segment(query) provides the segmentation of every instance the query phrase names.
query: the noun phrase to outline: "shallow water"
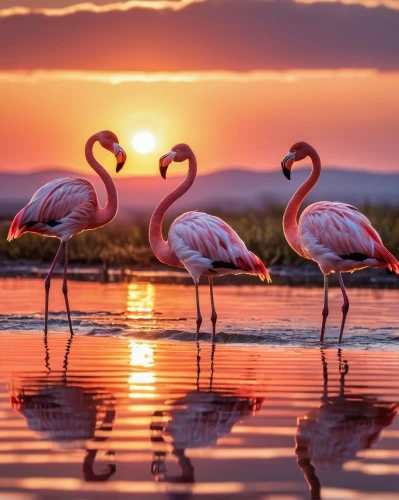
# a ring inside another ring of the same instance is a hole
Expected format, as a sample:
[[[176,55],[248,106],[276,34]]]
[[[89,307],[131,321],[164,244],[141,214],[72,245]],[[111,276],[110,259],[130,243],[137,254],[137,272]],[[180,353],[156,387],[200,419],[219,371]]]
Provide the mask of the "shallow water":
[[[71,305],[75,332],[80,335],[106,335],[124,338],[194,340],[196,312],[194,286],[148,283],[148,282],[108,284],[71,281],[69,285]],[[215,300],[218,314],[217,333],[217,343],[254,343],[275,346],[318,347],[323,301],[322,279],[320,285],[309,288],[265,285],[245,286],[215,286]],[[351,303],[344,338],[345,349],[366,349],[399,350],[399,315],[397,311],[399,300],[399,290],[348,288],[348,295]],[[42,279],[10,279],[0,280],[0,329],[8,331],[41,331],[43,327],[44,287]],[[60,280],[54,279],[51,286],[49,327],[51,332],[68,332],[68,326]],[[337,346],[341,316],[342,295],[339,287],[331,287],[329,292],[330,310],[325,338],[327,346]],[[210,315],[209,290],[206,284],[200,287],[201,308],[204,320],[200,340],[210,340],[211,325],[209,319]]]
[[[396,415],[399,398],[399,340],[398,290],[348,289],[351,305],[342,350],[336,349],[342,302],[340,288],[330,288],[330,313],[325,347],[321,349],[318,340],[323,297],[322,286],[312,288],[264,286],[214,287],[218,314],[217,345],[210,345],[210,310],[207,286],[200,287],[204,320],[200,342],[194,342],[195,320],[194,287],[148,283],[106,284],[70,281],[70,297],[76,336],[69,338],[60,279],[52,282],[50,305],[50,333],[43,338],[43,280],[3,279],[0,290],[0,498],[16,500],[131,498],[141,499],[230,498],[273,500],[322,499],[326,500],[395,499],[399,490],[399,419]]]
[[[149,341],[103,337],[75,336],[72,341],[64,334],[49,334],[47,345],[40,333],[2,333],[0,337],[0,499],[69,499],[136,498],[140,499],[229,498],[280,500],[318,499],[331,500],[369,499],[394,500],[399,490],[399,419],[396,415],[399,395],[399,356],[394,352],[321,350],[260,346],[216,345],[214,351],[210,343]]]

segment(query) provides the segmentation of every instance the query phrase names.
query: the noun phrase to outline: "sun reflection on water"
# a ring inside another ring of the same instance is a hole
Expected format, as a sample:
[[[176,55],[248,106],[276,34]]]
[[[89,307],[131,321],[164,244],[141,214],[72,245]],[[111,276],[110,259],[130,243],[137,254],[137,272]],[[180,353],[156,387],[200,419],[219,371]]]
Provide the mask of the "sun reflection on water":
[[[127,306],[127,315],[128,319],[154,319],[155,292],[155,287],[150,283],[131,283],[128,285]]]
[[[154,366],[154,351],[152,347],[148,344],[144,342],[137,342],[132,339],[129,343],[130,355],[130,365],[134,367],[144,367],[146,368]]]
[[[130,364],[133,368],[128,380],[129,386],[129,397],[133,399],[151,398],[155,397],[155,385],[156,379],[154,371],[142,371],[141,368],[152,368],[154,365],[154,352],[152,347],[146,343],[137,342],[133,340],[129,342],[130,356]]]

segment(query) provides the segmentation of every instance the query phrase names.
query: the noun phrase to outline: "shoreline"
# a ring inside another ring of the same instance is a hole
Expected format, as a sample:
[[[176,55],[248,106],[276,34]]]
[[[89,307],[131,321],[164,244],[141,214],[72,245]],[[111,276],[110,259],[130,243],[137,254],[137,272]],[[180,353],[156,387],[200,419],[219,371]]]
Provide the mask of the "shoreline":
[[[73,281],[83,281],[103,283],[116,283],[147,282],[159,284],[192,284],[192,279],[186,271],[176,269],[161,265],[149,266],[118,266],[106,268],[100,265],[76,264],[69,264],[68,269],[68,280]],[[315,263],[307,263],[306,265],[300,266],[281,265],[268,267],[274,285],[281,286],[323,286],[322,274]],[[370,288],[399,289],[399,277],[387,274],[386,269],[373,269],[369,268],[355,273],[344,273],[344,283],[350,287]],[[45,278],[51,264],[38,261],[23,261],[19,263],[10,260],[0,261],[0,278]],[[216,279],[214,283],[217,286],[237,285],[262,285],[257,277],[243,274],[241,275],[227,275]],[[63,277],[63,265],[57,264],[54,271],[53,277]],[[330,285],[334,287],[339,285],[335,276],[331,276]],[[202,281],[206,282],[203,276]]]
[[[196,340],[194,331],[188,332],[181,330],[172,330],[161,332],[139,333],[135,332],[130,334],[121,336],[111,332],[105,333],[89,334],[76,331],[72,336],[65,331],[53,330],[50,318],[47,337],[40,329],[19,331],[13,330],[0,330],[0,337],[30,335],[34,337],[41,336],[46,344],[53,336],[53,340],[67,338],[71,343],[75,338],[106,339],[114,339],[107,341],[112,342],[129,341],[144,344],[148,343],[155,344],[172,349],[176,346],[195,345],[200,349],[212,346],[216,348],[249,349],[265,349],[272,352],[280,352],[292,350],[329,352],[334,351],[345,353],[369,354],[386,353],[399,353],[399,347],[395,337],[382,339],[378,344],[370,343],[359,335],[352,334],[346,342],[339,344],[337,340],[337,331],[321,344],[318,339],[319,331],[314,330],[305,336],[303,341],[301,337],[305,332],[297,332],[289,338],[282,341],[278,340],[278,334],[259,334],[251,332],[241,334],[224,332],[217,332],[215,343],[211,343],[211,333],[201,332]]]

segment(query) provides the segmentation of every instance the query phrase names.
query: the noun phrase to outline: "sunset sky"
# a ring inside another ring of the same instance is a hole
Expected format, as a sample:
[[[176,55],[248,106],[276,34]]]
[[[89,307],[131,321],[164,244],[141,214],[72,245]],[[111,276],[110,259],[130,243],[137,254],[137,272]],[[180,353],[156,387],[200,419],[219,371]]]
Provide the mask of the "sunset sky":
[[[398,169],[399,99],[399,0],[312,0],[94,0],[91,4],[68,0],[0,0],[0,171],[28,171],[62,166],[89,173],[83,154],[86,138],[102,129],[113,129],[129,155],[123,175],[157,175],[157,158],[178,142],[188,142],[198,156],[200,173],[222,168],[243,166],[258,170],[275,169],[293,142],[305,139],[317,148],[325,165],[394,172]],[[156,146],[152,153],[145,155],[133,151],[132,138],[139,131],[148,131],[155,136]],[[105,166],[114,167],[111,155],[97,149],[96,153]],[[183,173],[183,167],[176,166],[175,173]]]

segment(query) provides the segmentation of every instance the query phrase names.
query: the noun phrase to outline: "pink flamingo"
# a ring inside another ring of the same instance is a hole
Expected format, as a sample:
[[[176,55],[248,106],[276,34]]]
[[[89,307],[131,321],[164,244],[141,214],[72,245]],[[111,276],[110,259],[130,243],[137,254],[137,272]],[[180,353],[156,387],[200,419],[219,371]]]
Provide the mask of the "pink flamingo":
[[[48,323],[48,313],[50,282],[57,261],[60,255],[62,247],[65,249],[64,278],[62,289],[65,299],[70,330],[73,334],[68,297],[67,276],[68,252],[68,242],[71,237],[83,231],[97,229],[112,221],[116,215],[118,207],[118,197],[116,188],[111,177],[103,167],[98,163],[93,154],[93,145],[98,140],[102,147],[113,153],[117,160],[116,173],[121,170],[126,160],[126,154],[118,142],[116,135],[109,131],[102,131],[90,137],[86,143],[85,154],[88,163],[102,179],[106,187],[107,197],[106,205],[103,209],[99,204],[96,192],[92,184],[87,179],[70,177],[57,179],[48,183],[39,189],[33,196],[31,200],[15,217],[11,225],[8,235],[8,242],[27,232],[35,233],[48,237],[58,237],[61,242],[45,281],[45,326],[44,331],[47,335]]]
[[[259,258],[247,249],[244,243],[232,228],[219,218],[203,213],[194,211],[185,213],[176,219],[170,227],[167,242],[162,238],[162,224],[164,216],[169,207],[191,187],[195,179],[197,171],[197,164],[195,155],[189,146],[185,144],[178,144],[160,158],[159,165],[161,176],[165,179],[168,166],[172,161],[182,162],[188,159],[189,163],[188,173],[184,181],[161,201],[155,210],[150,221],[149,236],[151,247],[155,255],[162,263],[172,266],[187,269],[194,281],[196,290],[197,316],[196,339],[199,332],[202,321],[200,309],[198,289],[200,277],[205,274],[209,278],[210,296],[212,311],[211,319],[212,325],[212,342],[214,341],[217,316],[213,296],[213,276],[220,276],[228,274],[246,274],[257,275],[262,280],[271,281],[267,270]]]
[[[321,467],[327,468],[341,467],[347,462],[355,459],[360,451],[373,448],[380,439],[382,431],[393,424],[398,412],[398,405],[394,403],[381,401],[373,397],[345,390],[345,379],[350,368],[347,362],[342,360],[342,350],[338,349],[340,381],[340,388],[338,397],[329,395],[328,380],[328,367],[323,350],[321,350],[324,384],[323,396],[320,405],[309,412],[303,417],[297,419],[296,447],[297,463],[299,467],[303,472],[310,489],[312,500],[321,500],[321,483],[316,472],[316,468]]]
[[[284,234],[289,244],[298,254],[307,259],[317,262],[324,276],[324,307],[322,312],[323,318],[319,341],[323,341],[326,321],[328,314],[328,274],[337,273],[339,283],[342,291],[344,302],[342,308],[343,314],[339,338],[341,343],[346,319],[349,308],[349,303],[341,273],[350,272],[369,267],[386,267],[390,272],[399,273],[399,263],[393,255],[385,248],[379,235],[370,222],[356,207],[344,203],[334,202],[317,202],[307,207],[302,214],[297,223],[297,217],[300,206],[307,195],[318,181],[321,169],[320,157],[314,148],[305,142],[299,142],[293,145],[281,164],[284,175],[288,180],[294,162],[300,161],[309,156],[312,161],[312,171],[310,176],[296,192],[288,204],[284,214],[283,222]]]

